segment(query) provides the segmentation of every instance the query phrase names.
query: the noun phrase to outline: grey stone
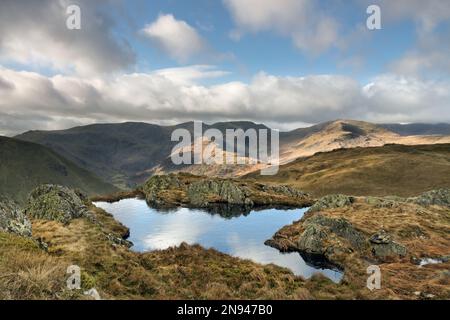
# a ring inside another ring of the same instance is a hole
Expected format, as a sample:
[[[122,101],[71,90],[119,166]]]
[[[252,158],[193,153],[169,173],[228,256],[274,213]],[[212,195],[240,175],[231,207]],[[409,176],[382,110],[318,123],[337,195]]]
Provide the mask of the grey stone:
[[[86,197],[80,193],[63,186],[51,185],[43,185],[32,191],[25,209],[25,213],[31,217],[38,219],[59,221],[66,224],[70,222],[71,220],[85,216],[88,212],[85,201]]]
[[[349,206],[354,203],[355,199],[354,197],[343,195],[329,195],[324,197],[323,197],[316,202],[309,210],[308,212],[317,212],[329,209],[338,208]]]
[[[25,237],[32,237],[32,228],[30,220],[28,218],[14,201],[6,198],[0,198],[0,231],[13,233]]]
[[[409,201],[420,205],[425,207],[435,205],[441,206],[450,207],[450,189],[441,189],[439,190],[434,190],[423,194],[418,197],[414,198],[410,198]]]

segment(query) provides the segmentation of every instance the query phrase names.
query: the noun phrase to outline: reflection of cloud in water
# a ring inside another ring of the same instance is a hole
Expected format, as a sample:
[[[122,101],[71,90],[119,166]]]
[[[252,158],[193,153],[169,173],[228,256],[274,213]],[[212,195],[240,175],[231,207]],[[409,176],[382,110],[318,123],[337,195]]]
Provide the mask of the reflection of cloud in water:
[[[212,227],[213,219],[209,222],[203,218],[204,219],[198,219],[194,216],[199,214],[186,209],[179,209],[176,214],[170,214],[161,220],[155,233],[149,234],[142,240],[143,244],[147,250],[162,250],[170,247],[177,246],[184,242],[191,244],[197,243],[201,235],[208,232],[208,229]]]
[[[227,241],[230,247],[230,253],[234,256],[240,257],[245,259],[249,259],[262,264],[273,264],[290,269],[295,274],[308,278],[317,273],[323,273],[334,281],[339,282],[342,277],[340,273],[332,270],[321,270],[308,266],[301,257],[299,253],[282,253],[272,247],[266,246],[263,244],[243,241],[237,233],[230,233]]]
[[[141,252],[166,249],[170,247],[177,246],[184,242],[191,244],[199,244],[206,248],[214,248],[222,252],[245,259],[249,259],[262,264],[274,264],[288,268],[298,275],[309,277],[318,271],[335,280],[339,279],[339,274],[330,270],[321,270],[307,265],[298,253],[284,254],[273,248],[264,245],[264,242],[283,226],[290,224],[301,217],[306,209],[290,211],[278,210],[266,210],[258,212],[253,212],[247,216],[237,216],[231,219],[226,219],[218,215],[211,215],[203,211],[183,208],[169,212],[164,213],[148,207],[144,200],[128,199],[113,204],[97,203],[97,205],[112,213],[117,219],[130,228],[130,239],[134,244],[133,250]]]

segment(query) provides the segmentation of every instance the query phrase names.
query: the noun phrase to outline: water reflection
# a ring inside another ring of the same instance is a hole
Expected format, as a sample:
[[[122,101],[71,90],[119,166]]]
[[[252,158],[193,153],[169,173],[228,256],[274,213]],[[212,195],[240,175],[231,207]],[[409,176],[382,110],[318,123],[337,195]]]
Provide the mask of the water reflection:
[[[342,273],[329,269],[315,267],[306,263],[298,253],[281,254],[278,250],[264,245],[264,242],[282,227],[302,218],[307,209],[285,210],[268,209],[270,210],[246,212],[242,214],[235,210],[227,212],[222,209],[214,210],[214,214],[203,211],[184,208],[164,212],[149,208],[144,200],[134,199],[128,199],[113,203],[98,202],[96,205],[113,214],[115,218],[130,228],[130,239],[134,244],[133,250],[141,252],[163,249],[179,245],[183,242],[191,244],[199,244],[206,248],[214,248],[227,254],[265,264],[271,263],[288,268],[296,274],[308,278],[315,273],[320,272],[337,282],[342,278]]]

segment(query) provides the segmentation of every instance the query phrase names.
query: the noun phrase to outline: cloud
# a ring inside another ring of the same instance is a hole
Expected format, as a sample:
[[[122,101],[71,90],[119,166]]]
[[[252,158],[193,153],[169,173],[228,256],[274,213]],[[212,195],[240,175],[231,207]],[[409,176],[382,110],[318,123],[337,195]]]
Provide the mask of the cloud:
[[[315,123],[342,118],[349,118],[379,122],[450,122],[450,82],[421,80],[417,78],[385,74],[363,85],[349,77],[336,75],[312,75],[304,77],[279,77],[263,73],[256,74],[250,83],[230,82],[208,86],[200,84],[203,80],[226,73],[210,66],[193,66],[188,68],[168,69],[147,73],[124,74],[100,79],[85,79],[73,76],[60,76],[48,77],[30,72],[19,72],[0,67],[0,79],[8,79],[14,89],[0,91],[1,134],[12,134],[31,129],[61,129],[76,125],[104,122],[142,121],[166,124],[194,120],[201,120],[209,122],[224,120],[250,120],[269,123],[276,127],[286,128],[301,123]]]
[[[230,74],[231,73],[222,70],[218,70],[217,67],[209,65],[195,65],[179,68],[173,68],[161,69],[154,72],[155,75],[159,75],[171,80],[176,83],[184,85],[193,84],[200,80],[207,79],[219,78]]]
[[[245,32],[255,33],[265,31],[274,31],[280,34],[291,38],[295,46],[304,52],[311,54],[319,54],[335,46],[338,41],[338,34],[339,24],[332,16],[327,14],[318,8],[314,2],[310,0],[281,0],[277,1],[267,0],[223,0],[225,7],[229,10],[236,25],[236,29],[230,32],[230,37],[234,40],[239,40]]]
[[[0,63],[11,63],[20,64],[33,69],[49,68],[66,73],[74,72],[81,74],[107,73],[127,68],[134,63],[135,59],[134,53],[126,41],[117,37],[113,33],[113,21],[104,10],[97,10],[99,5],[97,1],[79,0],[74,1],[64,0],[56,1],[52,0],[30,1],[2,0],[0,4]],[[81,9],[81,30],[68,30],[66,26],[66,10],[68,6],[76,3]],[[106,2],[113,5],[113,0]]]
[[[417,25],[419,32],[429,32],[436,28],[441,22],[450,21],[450,2],[447,0],[430,0],[426,1],[418,0],[398,0],[394,1],[388,0],[379,0],[374,2],[373,0],[360,0],[366,5],[376,3],[381,6],[383,17],[389,21],[396,21],[404,19],[413,20]]]
[[[449,39],[450,29],[450,1],[446,0],[431,0],[427,1],[415,0],[398,0],[394,1],[388,0],[358,0],[358,2],[364,6],[375,3],[381,6],[382,12],[382,20],[384,25],[393,24],[404,21],[411,21],[416,30],[416,41],[415,45],[398,59],[389,64],[390,70],[398,74],[416,77],[433,77],[448,76],[450,73],[450,63],[448,58],[450,55],[450,43]]]
[[[141,32],[175,60],[182,63],[186,62],[195,56],[203,53],[207,48],[206,42],[199,34],[196,29],[184,21],[175,19],[174,15],[168,14],[166,15],[160,15],[156,21],[146,26]]]

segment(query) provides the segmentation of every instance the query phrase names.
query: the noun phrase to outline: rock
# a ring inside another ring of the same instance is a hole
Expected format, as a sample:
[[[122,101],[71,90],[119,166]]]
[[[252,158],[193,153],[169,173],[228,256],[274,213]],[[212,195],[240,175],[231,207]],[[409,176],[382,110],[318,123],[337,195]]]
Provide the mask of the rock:
[[[107,234],[107,239],[112,243],[116,245],[123,246],[130,248],[134,245],[132,242],[122,238],[116,236],[116,235],[109,233],[111,234]]]
[[[282,195],[294,198],[306,198],[310,196],[310,195],[306,193],[292,187],[284,185],[261,185],[261,190],[265,192],[274,193],[280,195]]]
[[[32,228],[31,223],[27,216],[23,212],[17,204],[11,200],[6,198],[0,198],[0,231],[13,233],[25,237],[32,237]]]
[[[435,205],[441,206],[450,207],[450,189],[442,189],[438,190],[434,190],[423,194],[418,197],[414,198],[410,198],[409,201],[425,207]]]
[[[321,255],[325,254],[326,250],[325,241],[329,236],[329,230],[322,226],[314,224],[309,224],[311,225],[306,226],[304,231],[301,235],[297,243],[297,248],[309,254],[314,254]]]
[[[374,244],[388,244],[391,242],[391,238],[389,234],[385,231],[383,229],[372,236],[369,241]]]
[[[165,201],[159,197],[159,193],[164,190],[167,190],[171,188],[182,189],[182,184],[179,178],[175,175],[164,175],[162,176],[153,176],[146,182],[142,188],[142,191],[145,195],[147,202],[153,205],[158,206],[165,206]]]
[[[320,199],[310,208],[308,212],[317,212],[322,211],[328,209],[339,208],[343,207],[348,206],[355,202],[355,198],[353,197],[342,195],[329,195]]]
[[[195,206],[204,207],[208,206],[211,203],[223,203],[231,205],[253,206],[253,201],[249,198],[250,192],[244,187],[239,186],[238,184],[229,180],[214,180],[206,179],[190,184],[187,191],[187,195],[191,204]]]
[[[406,201],[406,199],[399,197],[392,196],[388,197],[381,198],[377,197],[372,197],[370,196],[365,198],[365,202],[370,205],[374,206],[378,208],[393,208],[398,206]]]
[[[354,249],[359,250],[363,250],[367,245],[366,239],[360,232],[355,229],[351,223],[344,219],[336,219],[318,215],[307,219],[303,222],[304,230],[301,234],[298,240],[297,245],[298,250],[309,254],[324,255],[327,259],[331,254],[346,252],[350,252]]]
[[[82,194],[66,187],[54,185],[42,185],[31,192],[25,211],[28,216],[38,219],[59,221],[65,224],[69,223],[71,220],[85,216],[88,212],[86,205],[83,199],[87,199]]]
[[[379,260],[383,262],[400,257],[405,257],[407,254],[407,250],[404,246],[397,243],[393,241],[391,236],[385,231],[381,230],[372,236],[369,241],[370,241],[372,248],[372,252],[375,257]]]

